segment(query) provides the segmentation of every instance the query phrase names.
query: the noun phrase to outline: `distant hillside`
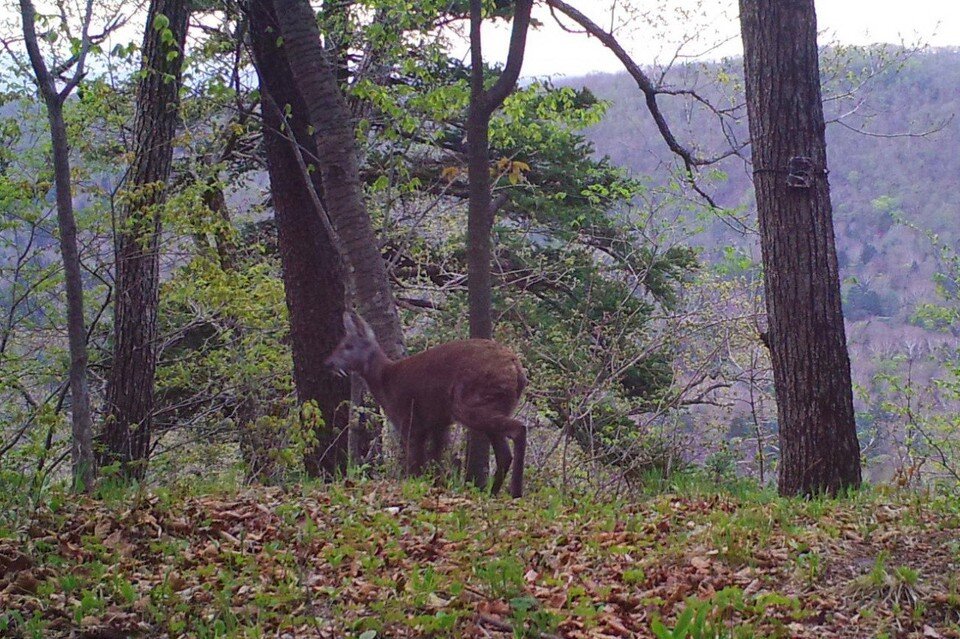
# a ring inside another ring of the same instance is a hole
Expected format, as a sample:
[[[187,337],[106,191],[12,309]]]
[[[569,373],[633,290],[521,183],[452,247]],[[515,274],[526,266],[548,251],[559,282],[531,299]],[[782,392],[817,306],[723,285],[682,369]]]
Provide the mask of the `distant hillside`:
[[[960,50],[936,50],[908,56],[904,61],[873,76],[853,99],[827,100],[827,120],[856,108],[845,123],[878,134],[868,136],[836,123],[828,125],[828,154],[838,247],[851,346],[862,375],[868,373],[865,358],[909,340],[922,340],[932,346],[954,338],[950,335],[932,333],[908,324],[917,302],[935,299],[933,277],[939,266],[928,238],[898,221],[902,219],[926,231],[937,233],[943,242],[960,249],[960,89]],[[633,80],[623,73],[564,80],[563,84],[586,86],[611,105],[606,118],[589,132],[598,152],[639,175],[650,175],[654,182],[665,182],[675,160],[660,137]],[[678,97],[662,96],[660,100],[678,138],[686,145],[700,147],[706,156],[724,148],[716,118],[703,108],[697,109]],[[688,66],[677,71],[681,86],[693,86],[723,106],[743,103],[738,93],[739,60],[723,65],[731,95],[723,96],[715,84],[720,65]],[[725,208],[743,205],[754,211],[749,169],[740,158],[731,158],[718,165],[728,176],[727,182],[707,183],[707,189]],[[735,244],[751,250],[758,259],[757,237],[740,237],[725,224],[715,223],[695,239],[712,255],[711,249]],[[824,57],[826,94],[843,92],[847,69],[857,74],[874,62],[848,59],[839,70],[830,70],[829,52]],[[887,137],[891,134],[928,131],[940,124],[943,129],[923,137]],[[745,119],[731,130],[741,139],[747,139]]]

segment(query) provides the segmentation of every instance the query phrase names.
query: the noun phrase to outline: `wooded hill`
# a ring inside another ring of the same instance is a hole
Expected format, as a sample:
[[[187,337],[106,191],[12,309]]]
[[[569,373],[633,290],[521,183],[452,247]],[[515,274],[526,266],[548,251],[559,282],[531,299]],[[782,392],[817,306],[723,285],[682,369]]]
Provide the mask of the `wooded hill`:
[[[955,196],[960,160],[952,142],[960,137],[960,101],[955,87],[960,86],[960,49],[939,49],[909,54],[895,50],[850,58],[829,50],[824,57],[825,93],[830,180],[841,273],[845,280],[845,315],[852,322],[873,318],[893,318],[891,326],[908,321],[918,301],[930,301],[934,293],[934,275],[940,271],[932,244],[924,233],[935,233],[944,245],[956,247],[960,236],[957,223],[960,207]],[[625,74],[597,74],[563,81],[574,86],[585,86],[610,105],[605,118],[589,130],[588,136],[596,145],[597,152],[637,175],[648,176],[653,183],[664,183],[675,160],[659,135],[633,80]],[[691,108],[689,100],[660,96],[660,102],[681,142],[710,154],[725,147],[716,118],[704,108]],[[742,80],[738,77],[739,59],[721,64],[689,66],[681,70],[679,84],[690,86],[720,106],[742,105]],[[735,156],[716,164],[726,178],[709,180],[707,189],[721,207],[753,209],[751,167]],[[759,263],[759,249],[754,235],[740,236],[723,223],[711,222],[694,239],[715,260],[722,258],[722,248],[733,244],[750,252]],[[838,95],[849,88],[827,77],[850,74],[862,79],[862,86],[851,98]],[[738,140],[748,139],[745,118],[733,129]],[[711,80],[722,74],[728,77],[721,86]],[[723,96],[717,86],[730,88],[730,96]],[[829,68],[842,63],[839,73]]]
[[[946,267],[940,249],[958,250],[960,209],[955,194],[960,165],[954,142],[960,135],[960,101],[955,87],[960,86],[960,50],[943,48],[911,53],[894,47],[875,47],[867,50],[827,49],[822,56],[831,191],[849,346],[855,382],[870,388],[884,361],[909,351],[921,360],[955,344],[958,327],[924,315],[924,304],[939,302],[938,286],[953,287],[942,276]],[[678,162],[663,141],[634,81],[625,74],[599,74],[565,80],[563,84],[585,86],[610,105],[606,117],[587,132],[598,153],[658,186],[667,184]],[[692,88],[720,108],[731,108],[741,121],[727,124],[734,138],[741,141],[748,139],[742,93],[741,61],[731,60],[716,64],[688,65],[674,72],[678,87]],[[689,241],[704,248],[703,258],[723,268],[738,268],[751,262],[759,269],[760,253],[757,233],[742,233],[727,221],[701,218],[689,224],[696,233]],[[689,98],[661,95],[659,101],[680,141],[710,156],[728,148],[715,114]],[[756,228],[750,165],[738,157],[730,157],[709,168],[721,169],[723,176],[706,173],[701,182],[720,206],[741,210],[748,225]],[[922,384],[928,382],[935,367],[929,363],[914,370]]]

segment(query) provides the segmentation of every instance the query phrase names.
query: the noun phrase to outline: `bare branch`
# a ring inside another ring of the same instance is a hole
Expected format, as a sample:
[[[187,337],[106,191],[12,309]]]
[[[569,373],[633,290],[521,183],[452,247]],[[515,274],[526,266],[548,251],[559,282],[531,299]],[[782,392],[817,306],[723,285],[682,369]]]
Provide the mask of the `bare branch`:
[[[84,17],[81,28],[81,44],[79,53],[77,55],[77,63],[73,75],[66,83],[59,95],[61,101],[65,101],[69,95],[85,75],[85,66],[86,58],[91,46],[88,32],[92,14],[93,0],[87,0]]]
[[[683,159],[685,165],[689,171],[694,167],[707,165],[717,161],[717,159],[698,157],[677,141],[659,107],[655,97],[661,92],[653,84],[645,73],[620,44],[614,36],[605,31],[584,14],[562,0],[547,0],[549,6],[556,8],[579,24],[592,36],[596,38],[619,59],[645,96],[647,107],[655,121],[663,139],[674,153]]]
[[[647,75],[626,51],[612,34],[604,30],[583,13],[561,0],[547,0],[548,6],[561,12],[583,27],[588,34],[596,38],[607,48],[614,53],[637,84],[644,96],[647,108],[653,118],[662,137],[672,152],[683,160],[687,183],[714,209],[720,208],[709,194],[704,191],[695,180],[694,173],[696,168],[712,164],[726,157],[737,154],[742,146],[734,148],[716,157],[701,157],[678,142],[657,102],[657,95],[666,92],[655,86]]]
[[[110,21],[100,33],[87,37],[91,46],[101,43],[114,31],[123,26],[128,22],[128,18],[120,14]],[[54,67],[52,71],[53,75],[59,77],[80,61],[81,52],[72,55],[66,60]]]
[[[932,127],[920,132],[883,133],[869,131],[849,124],[842,119],[848,114],[827,122],[831,124],[835,124],[859,134],[869,137],[888,139],[895,138],[924,138],[941,131],[945,129],[953,119],[954,115],[952,114]]]

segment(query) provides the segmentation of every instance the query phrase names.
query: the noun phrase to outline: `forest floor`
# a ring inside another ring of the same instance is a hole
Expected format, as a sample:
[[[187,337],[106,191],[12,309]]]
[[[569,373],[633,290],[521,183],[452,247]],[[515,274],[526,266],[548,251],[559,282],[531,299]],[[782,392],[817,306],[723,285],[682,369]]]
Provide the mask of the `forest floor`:
[[[14,527],[0,528],[0,637],[307,637],[364,639],[418,637],[496,638],[519,637],[917,637],[928,639],[960,637],[960,498],[869,490],[844,500],[790,500],[766,492],[692,489],[618,502],[540,491],[522,499],[492,498],[461,490],[440,490],[426,483],[361,480],[289,489],[261,488],[238,491],[119,493],[94,501],[63,496]]]

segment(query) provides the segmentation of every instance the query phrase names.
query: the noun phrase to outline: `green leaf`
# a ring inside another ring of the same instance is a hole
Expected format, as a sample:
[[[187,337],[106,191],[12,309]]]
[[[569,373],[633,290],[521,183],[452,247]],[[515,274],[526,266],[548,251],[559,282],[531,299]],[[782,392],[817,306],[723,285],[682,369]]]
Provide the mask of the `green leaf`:
[[[687,630],[690,626],[696,611],[696,606],[688,602],[685,608],[678,617],[674,631],[674,636],[677,637],[683,638],[687,636]]]
[[[153,28],[158,31],[169,28],[170,21],[169,18],[162,14],[157,14],[153,21]]]
[[[651,623],[651,630],[658,639],[672,639],[673,633],[663,624],[659,618],[655,618]]]

